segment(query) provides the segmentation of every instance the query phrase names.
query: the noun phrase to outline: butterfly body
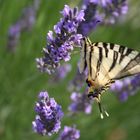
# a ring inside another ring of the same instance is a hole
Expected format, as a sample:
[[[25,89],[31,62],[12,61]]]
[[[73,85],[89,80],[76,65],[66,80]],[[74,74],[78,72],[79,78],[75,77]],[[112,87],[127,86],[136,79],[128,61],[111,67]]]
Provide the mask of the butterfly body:
[[[79,70],[81,74],[87,67],[88,75],[87,79],[86,81],[89,87],[89,91],[88,92],[89,96],[94,96],[92,97],[96,98],[97,102],[100,103],[100,97],[102,93],[108,89],[114,81],[120,79],[140,73],[140,54],[139,52],[121,45],[119,45],[111,43],[105,43],[101,42],[93,43],[87,38],[84,38],[84,39],[82,43],[81,56],[79,66]],[[97,94],[95,95],[92,94]]]

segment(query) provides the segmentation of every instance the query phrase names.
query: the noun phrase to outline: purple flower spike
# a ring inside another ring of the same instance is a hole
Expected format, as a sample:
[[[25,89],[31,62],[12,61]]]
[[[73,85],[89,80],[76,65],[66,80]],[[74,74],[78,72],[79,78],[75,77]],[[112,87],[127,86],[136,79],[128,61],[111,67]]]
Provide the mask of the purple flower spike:
[[[96,3],[88,0],[88,1],[83,2],[85,3],[83,6],[85,14],[85,21],[81,22],[79,28],[78,27],[78,32],[84,35],[85,36],[87,36],[92,30],[93,29],[95,28],[98,22],[98,21],[100,22],[98,19],[97,14],[96,16],[97,5]]]
[[[61,133],[58,140],[78,140],[80,137],[80,131],[78,130],[74,127],[65,126],[63,131]]]
[[[53,74],[55,75],[53,75],[51,80],[49,81],[53,83],[58,83],[56,82],[63,80],[68,74],[71,70],[71,65],[69,64],[63,64],[65,65],[61,65],[58,69],[57,67],[56,73]]]
[[[110,24],[116,23],[115,22],[119,16],[126,14],[128,10],[128,7],[127,0],[101,0],[100,5],[102,7],[105,14],[103,15],[104,21],[105,24],[111,23]]]
[[[114,24],[118,17],[127,13],[128,9],[128,5],[126,0],[83,0],[83,4],[82,7],[84,10],[85,14],[84,19],[85,17],[85,21],[81,22],[79,28],[78,27],[78,32],[85,36],[89,36],[87,35],[99,24],[97,23],[106,24]]]
[[[79,13],[77,8],[72,9],[67,5],[66,4],[62,12],[60,13],[64,16],[60,20],[54,27],[54,32],[50,31],[49,32],[47,38],[48,42],[47,43],[46,48],[43,49],[44,54],[43,58],[38,58],[36,59],[37,63],[37,67],[39,68],[41,72],[48,72],[49,74],[53,73],[55,69],[59,66],[61,61],[63,60],[65,61],[69,61],[71,58],[71,53],[73,49],[79,45],[80,45],[81,40],[83,37],[82,35],[77,33],[77,30],[79,25],[84,19],[84,12],[82,9]]]
[[[17,20],[15,24],[11,25],[8,32],[8,37],[7,46],[8,50],[12,51],[14,52],[19,41],[20,37],[20,34],[21,36],[22,32],[27,31],[31,31],[35,23],[36,19],[36,13],[39,7],[40,0],[34,0],[32,5],[27,7],[23,9],[21,17]]]
[[[61,123],[60,121],[63,116],[63,113],[60,105],[58,105],[54,99],[55,98],[49,98],[49,97],[48,93],[44,91],[45,92],[40,92],[39,97],[38,95],[39,100],[36,104],[35,109],[35,111],[37,114],[35,118],[35,121],[32,122],[32,124],[34,132],[38,133],[42,135],[47,135],[51,136],[53,134],[58,132],[61,127]]]
[[[90,114],[92,109],[92,105],[91,100],[87,97],[86,93],[80,94],[82,93],[79,93],[73,92],[71,95],[72,104],[70,105],[68,109],[73,113],[83,112],[87,114]]]
[[[13,25],[9,28],[8,36],[7,47],[9,50],[14,52],[15,51],[15,47],[18,43],[20,37],[21,31],[21,27],[19,23],[17,23]]]
[[[127,100],[129,95],[134,95],[137,91],[139,89],[140,81],[140,75],[135,75],[137,76],[131,76],[133,77],[126,78],[123,80],[116,81],[111,87],[110,90],[114,92],[117,97],[118,97],[120,101],[125,101]]]
[[[21,29],[20,24],[18,23],[10,27],[9,31],[8,35],[9,33],[9,36],[12,36],[10,37],[15,36],[19,36]]]
[[[68,86],[68,90],[71,92],[72,91],[80,91],[80,90],[83,86],[85,83],[85,82],[87,75],[87,70],[83,73],[82,74],[78,71],[80,70],[78,68],[77,71],[73,79],[74,80],[71,80]]]

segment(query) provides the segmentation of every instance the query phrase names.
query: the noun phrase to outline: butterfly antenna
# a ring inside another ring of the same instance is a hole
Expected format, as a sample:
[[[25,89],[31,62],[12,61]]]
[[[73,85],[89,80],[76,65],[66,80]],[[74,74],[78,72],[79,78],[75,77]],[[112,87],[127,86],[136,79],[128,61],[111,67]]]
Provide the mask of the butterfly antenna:
[[[104,107],[103,106],[103,111],[108,118],[109,116],[109,115],[107,111],[106,111]]]
[[[91,97],[95,99],[98,104],[99,109],[100,113],[100,116],[102,120],[104,117],[103,113],[105,113],[106,116],[109,117],[109,114],[108,113],[102,105],[101,102],[101,97],[100,99],[101,95],[99,94],[93,94],[92,92],[90,93],[89,91],[88,97]]]
[[[102,109],[101,102],[98,102],[98,103],[100,114],[101,119],[103,119],[104,118]]]
[[[97,100],[99,108],[101,120],[102,119],[104,118],[103,114],[104,112],[106,116],[109,117],[109,115],[105,108],[103,108],[105,107],[101,105],[101,101],[100,94],[98,96],[98,100]]]

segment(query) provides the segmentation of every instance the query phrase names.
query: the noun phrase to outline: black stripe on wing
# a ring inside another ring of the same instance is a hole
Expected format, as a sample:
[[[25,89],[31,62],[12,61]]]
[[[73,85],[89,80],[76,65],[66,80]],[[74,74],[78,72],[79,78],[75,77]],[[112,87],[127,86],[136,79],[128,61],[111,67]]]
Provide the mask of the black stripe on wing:
[[[119,64],[122,62],[126,55],[127,56],[129,57],[130,54],[136,55],[133,53],[137,52],[132,49],[122,46],[119,47],[121,48],[121,47],[125,49],[125,54],[124,51],[120,53],[122,54],[119,61]]]
[[[125,57],[125,55],[121,55],[119,60],[119,64],[122,62]]]
[[[108,43],[102,42],[95,42],[97,43],[93,43],[92,45],[97,47],[104,48],[105,49],[105,53],[106,57],[108,57],[108,53],[109,49],[107,46],[108,46]]]
[[[103,55],[103,51],[101,47],[98,47],[99,51],[99,59],[98,60],[96,70],[97,68],[96,73],[95,79],[98,75],[99,70],[100,72],[101,63],[102,65]]]
[[[110,49],[114,50],[113,49],[115,45],[116,44],[110,43],[109,42],[110,48]]]
[[[133,51],[135,51],[133,49],[126,47],[122,45],[119,45],[119,53],[121,53],[123,55],[128,55]]]
[[[102,62],[103,55],[102,48],[99,47],[99,59],[97,65],[98,68],[96,68],[100,70],[100,66]]]
[[[107,47],[108,44],[103,42],[103,47],[105,50],[105,54],[107,58],[108,56],[108,51],[109,51]]]
[[[128,54],[133,53],[134,55],[135,52],[136,51],[130,48],[126,47],[125,46],[112,43],[101,42],[97,42],[92,44],[96,45],[94,46],[101,47],[105,48],[105,50],[108,49],[109,50],[110,49],[120,53],[123,55],[130,55]]]
[[[117,80],[130,76],[140,73],[140,69],[139,69],[136,69],[138,70],[135,69],[138,65],[139,67],[140,68],[140,53],[138,53],[134,58],[129,61],[131,62],[127,62],[129,63],[122,69],[118,75],[118,76],[115,77],[116,81]],[[133,71],[134,68],[135,70],[137,71]]]
[[[109,70],[109,72],[114,68],[117,62],[118,56],[118,52],[114,51],[113,54],[113,61],[111,66]]]
[[[127,64],[123,70],[123,71],[127,71],[137,65],[140,64],[140,53],[138,53],[133,60],[132,58],[131,61]]]
[[[132,54],[133,49],[127,48],[127,50],[125,54],[123,54],[128,56],[131,52]]]
[[[84,46],[84,70],[85,70],[87,66],[86,57],[87,47],[87,43],[85,41]]]
[[[125,49],[125,47],[121,45],[119,47],[119,53],[123,54]]]
[[[93,49],[94,51],[93,46],[90,46],[91,48],[89,55],[89,70],[91,77],[92,75],[92,66],[91,68],[92,59]]]
[[[99,42],[95,42],[97,43],[93,43],[93,47],[94,46],[100,47],[98,45]]]

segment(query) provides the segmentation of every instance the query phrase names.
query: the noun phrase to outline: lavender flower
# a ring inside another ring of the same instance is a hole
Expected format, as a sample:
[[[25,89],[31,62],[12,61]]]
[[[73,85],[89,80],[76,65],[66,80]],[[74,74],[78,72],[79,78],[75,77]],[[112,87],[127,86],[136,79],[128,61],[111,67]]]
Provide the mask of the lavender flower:
[[[69,64],[65,64],[63,65],[57,70],[57,74],[59,77],[59,79],[64,79],[66,77],[67,73],[71,71],[71,65]]]
[[[79,91],[83,86],[85,82],[87,74],[87,71],[85,71],[85,72],[81,74],[79,71],[79,69],[77,69],[77,71],[73,79],[74,80],[71,80],[68,86],[68,90],[71,91]]]
[[[53,76],[52,74],[52,78],[49,80],[54,83],[59,81],[65,78],[67,75],[71,70],[71,65],[69,64],[65,64],[63,65],[62,65],[56,69],[56,74],[55,72]]]
[[[91,100],[87,97],[86,93],[80,94],[82,93],[73,92],[71,95],[72,104],[70,105],[68,109],[69,109],[69,111],[73,112],[71,113],[85,112],[86,114],[90,114],[92,109],[92,105]]]
[[[82,7],[83,7],[85,14],[85,21],[81,22],[78,29],[78,32],[84,35],[85,36],[86,36],[94,29],[95,29],[96,26],[101,20],[99,16],[97,16],[97,5],[93,0],[93,2],[89,0],[88,1],[84,2],[86,1],[82,2],[84,3]]]
[[[21,17],[18,19],[16,23],[10,26],[8,33],[8,39],[7,46],[8,50],[13,51],[15,51],[15,48],[19,41],[21,33],[24,31],[30,31],[33,27],[34,23],[35,25],[36,13],[39,7],[39,0],[34,0],[34,1],[33,5],[30,6],[23,9]]]
[[[103,8],[103,10],[105,14],[102,14],[102,16],[103,16],[105,20],[104,23],[111,23],[111,24],[115,23],[116,19],[120,16],[126,14],[128,10],[128,7],[127,0],[102,0],[101,3],[101,4]]]
[[[74,127],[65,126],[63,131],[61,133],[58,140],[76,140],[80,138],[80,131],[78,130]]]
[[[49,97],[48,93],[44,91],[45,92],[40,92],[38,97],[39,99],[40,100],[36,103],[35,110],[37,114],[35,119],[36,120],[32,122],[33,128],[34,131],[42,135],[47,135],[51,136],[53,134],[58,132],[61,127],[61,123],[60,121],[63,116],[63,113],[61,109],[61,106],[57,104],[55,100],[53,99],[55,98],[49,98]]]
[[[35,20],[36,16],[35,18],[36,14],[35,9],[31,6],[29,7],[28,7],[24,9],[23,10],[22,15],[20,19],[20,24],[22,32],[23,31],[27,31],[32,29],[35,22]]]
[[[83,3],[82,8],[84,9],[85,15],[85,21],[82,22],[79,27],[78,32],[86,36],[93,30],[91,29],[95,29],[95,28],[98,23],[105,24],[114,24],[118,17],[120,17],[122,15],[126,14],[128,10],[128,5],[126,0],[83,0]]]
[[[21,28],[19,23],[17,23],[13,25],[9,28],[8,36],[8,40],[7,45],[8,50],[13,51],[15,51],[15,47],[17,44],[19,40],[21,32]]]
[[[44,55],[42,58],[38,58],[36,59],[37,63],[37,67],[39,68],[41,72],[48,72],[50,75],[60,64],[60,62],[61,60],[68,61],[71,59],[70,54],[71,56],[71,52],[74,48],[72,47],[75,46],[80,45],[80,42],[82,38],[83,38],[81,34],[77,34],[77,29],[79,25],[84,19],[84,13],[82,9],[79,13],[77,8],[72,9],[67,5],[66,4],[62,12],[61,13],[63,16],[57,24],[57,25],[54,26],[54,33],[51,31],[50,30],[47,36],[47,44],[46,48],[43,49]]]
[[[119,80],[114,83],[111,87],[110,90],[114,92],[117,97],[118,97],[120,101],[125,101],[127,100],[129,95],[134,95],[137,91],[139,89],[140,81],[140,75],[138,75],[128,78],[123,79],[125,80]]]

